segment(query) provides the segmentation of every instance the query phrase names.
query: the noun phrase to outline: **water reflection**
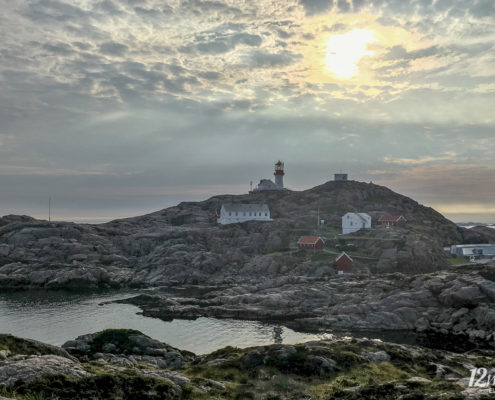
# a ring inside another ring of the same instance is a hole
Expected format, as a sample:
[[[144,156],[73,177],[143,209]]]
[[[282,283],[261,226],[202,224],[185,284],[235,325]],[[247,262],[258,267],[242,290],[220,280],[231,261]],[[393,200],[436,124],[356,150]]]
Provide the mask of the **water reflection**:
[[[108,304],[101,306],[97,304],[121,298],[135,296],[137,292],[101,293],[43,292],[26,292],[0,293],[0,332],[39,340],[48,343],[59,345],[82,334],[94,332],[108,328],[126,328],[137,329],[150,336],[179,348],[202,354],[227,346],[244,347],[276,343],[296,343],[329,337],[330,335],[298,333],[288,328],[277,325],[253,321],[221,320],[209,318],[200,318],[194,321],[186,320],[163,321],[138,315],[139,308],[126,304]]]
[[[280,344],[283,342],[282,331],[283,333],[283,328],[279,326],[275,326],[273,329],[273,335],[272,335],[274,343],[279,344]]]

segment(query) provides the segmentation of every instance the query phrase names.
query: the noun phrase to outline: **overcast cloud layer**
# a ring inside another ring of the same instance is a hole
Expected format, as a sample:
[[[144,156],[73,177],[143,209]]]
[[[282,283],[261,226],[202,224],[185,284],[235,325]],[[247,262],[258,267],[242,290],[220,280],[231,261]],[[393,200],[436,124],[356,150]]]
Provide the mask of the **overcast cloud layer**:
[[[221,0],[103,0],[0,0],[0,214],[19,213],[45,217],[48,197],[52,195],[56,217],[92,220],[138,214],[166,207],[182,200],[205,198],[213,194],[247,192],[250,181],[271,177],[273,162],[280,158],[286,162],[286,186],[298,190],[330,180],[341,169],[350,173],[351,178],[383,184],[434,207],[455,220],[475,219],[495,222],[495,2],[491,0],[289,0],[285,1]],[[362,28],[373,32],[377,40],[368,46],[371,53],[359,61],[360,74],[352,79],[338,79],[326,70],[325,51],[329,37]]]

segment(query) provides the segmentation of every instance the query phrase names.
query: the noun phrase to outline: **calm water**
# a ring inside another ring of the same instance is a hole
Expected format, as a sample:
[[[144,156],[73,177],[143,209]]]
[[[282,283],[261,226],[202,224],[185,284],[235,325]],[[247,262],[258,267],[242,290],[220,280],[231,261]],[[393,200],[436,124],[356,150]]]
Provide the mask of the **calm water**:
[[[136,329],[154,338],[178,348],[188,350],[198,354],[204,354],[229,345],[240,347],[278,343],[292,344],[332,336],[299,333],[282,326],[251,321],[223,320],[208,318],[200,318],[194,321],[184,320],[176,320],[169,322],[137,315],[139,308],[132,305],[122,304],[111,304],[100,306],[101,302],[135,296],[139,292],[84,294],[68,292],[41,292],[26,292],[0,293],[0,333],[10,333],[20,337],[36,339],[46,343],[58,345],[83,334],[96,332],[108,328],[127,328]]]

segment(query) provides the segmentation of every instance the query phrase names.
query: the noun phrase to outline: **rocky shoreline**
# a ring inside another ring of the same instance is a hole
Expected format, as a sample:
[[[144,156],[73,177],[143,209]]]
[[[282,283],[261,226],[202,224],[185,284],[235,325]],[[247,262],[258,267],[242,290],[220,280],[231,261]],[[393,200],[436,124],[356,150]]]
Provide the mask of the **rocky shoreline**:
[[[194,319],[201,317],[228,318],[252,320],[280,321],[285,325],[297,331],[315,332],[332,331],[411,331],[442,337],[451,338],[450,342],[464,342],[487,348],[495,348],[495,283],[493,279],[495,265],[486,265],[475,269],[461,268],[436,273],[414,275],[396,274],[385,274],[379,277],[349,275],[325,279],[290,277],[268,280],[263,283],[208,290],[201,294],[177,293],[172,294],[157,290],[152,293],[118,301],[139,306],[143,315],[168,321],[175,318]]]
[[[61,348],[30,340],[0,334],[0,398],[9,400],[48,399],[94,400],[149,399],[258,399],[262,400],[339,399],[347,400],[370,399],[390,400],[405,399],[431,400],[490,399],[489,387],[473,387],[470,383],[471,369],[483,367],[492,375],[494,351],[473,351],[463,354],[365,339],[320,340],[296,345],[279,344],[242,349],[229,347],[201,356],[174,348],[133,330],[113,329],[81,336],[64,344]]]

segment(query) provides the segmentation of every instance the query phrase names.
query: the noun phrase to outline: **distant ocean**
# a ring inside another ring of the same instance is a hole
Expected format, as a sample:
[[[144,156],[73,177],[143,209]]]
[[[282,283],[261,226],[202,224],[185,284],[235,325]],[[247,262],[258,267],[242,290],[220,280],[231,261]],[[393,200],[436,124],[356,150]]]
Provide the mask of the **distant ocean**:
[[[495,229],[495,224],[490,225],[483,223],[477,223],[469,224],[461,223],[457,223],[457,225],[468,229],[472,228],[476,226],[483,226],[488,227],[494,229]]]

